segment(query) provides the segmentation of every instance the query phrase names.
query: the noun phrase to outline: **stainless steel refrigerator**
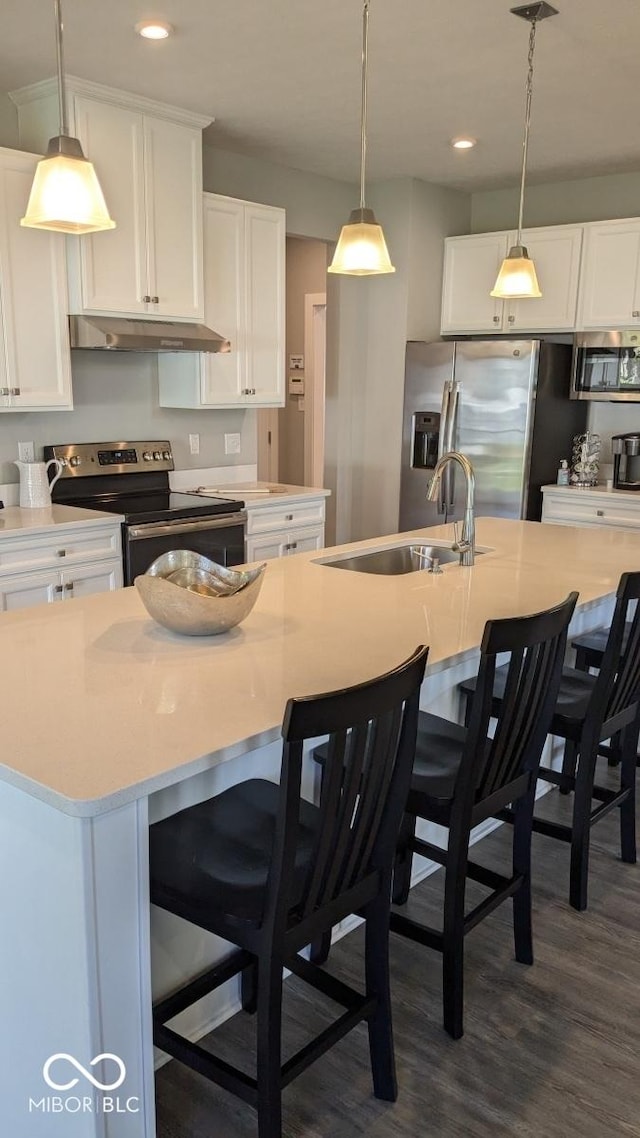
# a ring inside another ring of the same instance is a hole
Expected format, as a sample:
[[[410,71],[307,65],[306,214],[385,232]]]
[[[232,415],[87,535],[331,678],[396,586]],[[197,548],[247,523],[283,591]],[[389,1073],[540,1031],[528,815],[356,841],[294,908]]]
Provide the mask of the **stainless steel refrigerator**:
[[[442,482],[438,503],[426,501],[427,485],[438,456],[453,449],[463,452],[473,464],[476,478],[475,515],[540,520],[542,500],[540,486],[554,482],[562,458],[570,460],[572,437],[586,429],[586,411],[583,404],[569,399],[572,345],[532,339],[522,340],[496,339],[407,343],[405,379],[400,512],[400,531],[419,528],[462,518],[465,501],[464,479],[451,463]]]

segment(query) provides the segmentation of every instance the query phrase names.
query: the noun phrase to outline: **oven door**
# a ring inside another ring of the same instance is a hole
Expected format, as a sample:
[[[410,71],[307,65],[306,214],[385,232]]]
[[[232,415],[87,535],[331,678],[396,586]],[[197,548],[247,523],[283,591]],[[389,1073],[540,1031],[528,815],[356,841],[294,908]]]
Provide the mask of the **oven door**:
[[[169,551],[187,549],[198,553],[223,566],[232,566],[244,563],[245,559],[244,547],[246,515],[239,512],[219,516],[175,519],[171,521],[124,525],[123,530],[124,564],[125,585],[132,584],[136,576],[143,574],[156,558]]]

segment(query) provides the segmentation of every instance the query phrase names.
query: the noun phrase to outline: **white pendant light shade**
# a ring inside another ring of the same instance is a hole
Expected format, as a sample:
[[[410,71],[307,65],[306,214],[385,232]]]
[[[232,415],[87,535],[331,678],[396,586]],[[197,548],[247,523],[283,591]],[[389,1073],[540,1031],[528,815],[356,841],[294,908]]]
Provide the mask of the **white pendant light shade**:
[[[393,273],[395,269],[391,262],[382,227],[377,222],[373,211],[365,207],[366,135],[368,55],[368,34],[369,0],[364,0],[362,43],[362,57],[361,146],[360,183],[360,206],[352,211],[348,221],[342,228],[332,261],[328,269],[329,273],[358,276],[379,275]]]
[[[352,211],[349,221],[342,228],[331,265],[327,272],[358,276],[392,273],[396,270],[391,262],[382,227],[376,221],[373,211],[369,209],[357,209]]]
[[[37,165],[25,215],[20,221],[23,226],[72,234],[84,234],[115,228],[115,222],[110,218],[102,191],[93,164],[86,159],[76,139],[60,137],[51,140],[47,154]]]
[[[85,156],[79,141],[68,133],[63,51],[63,29],[61,9],[61,0],[54,0],[54,11],[56,34],[58,91],[60,134],[49,141],[46,155],[37,165],[25,215],[21,220],[22,226],[71,234],[85,234],[115,228],[115,223],[110,217],[102,190],[92,163]]]
[[[534,262],[528,257],[528,249],[524,246],[520,245],[511,247],[507,256],[503,261],[494,287],[490,294],[493,298],[512,299],[540,298],[542,294],[539,286]]]

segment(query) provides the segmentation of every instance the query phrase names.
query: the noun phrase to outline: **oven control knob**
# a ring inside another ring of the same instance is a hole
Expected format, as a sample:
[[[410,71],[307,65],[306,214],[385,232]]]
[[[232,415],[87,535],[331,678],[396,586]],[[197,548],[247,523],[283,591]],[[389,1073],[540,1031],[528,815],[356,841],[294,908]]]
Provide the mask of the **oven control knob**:
[[[162,452],[162,459],[165,461],[170,461],[171,459],[171,452],[166,450]]]
[[[153,459],[156,460],[160,460],[161,458],[161,453],[158,451],[154,451],[153,454]]]
[[[69,465],[73,467],[77,467],[81,464],[81,460],[80,456],[76,455],[72,455],[69,459]]]
[[[147,462],[152,461],[153,457],[152,453],[148,451],[144,451],[142,456],[143,460],[143,461]]]

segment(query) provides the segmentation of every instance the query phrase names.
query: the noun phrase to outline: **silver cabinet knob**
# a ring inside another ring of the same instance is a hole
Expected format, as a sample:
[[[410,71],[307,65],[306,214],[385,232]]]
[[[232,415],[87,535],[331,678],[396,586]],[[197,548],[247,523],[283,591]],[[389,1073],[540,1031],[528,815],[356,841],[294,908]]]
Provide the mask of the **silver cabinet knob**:
[[[150,298],[152,303],[157,304],[159,303],[159,296],[155,295]]]
[[[10,395],[13,396],[18,396],[22,393],[20,387],[12,387],[14,388],[10,388]]]
[[[500,322],[500,318],[498,315],[494,315],[493,318],[494,325],[495,324],[499,324]]]
[[[142,300],[143,303],[150,303],[151,301],[151,296],[149,295],[143,295]]]
[[[5,388],[0,388],[0,396],[9,396],[11,390],[7,387],[3,387]]]
[[[513,315],[509,315],[508,320],[509,323],[512,324],[515,322],[515,316]]]
[[[632,317],[636,318],[640,317],[640,312],[639,310],[635,310],[633,311],[632,312]]]
[[[68,582],[64,584],[64,590],[67,592],[72,592],[74,587],[74,583],[72,582]]]
[[[596,516],[600,517],[604,517],[606,515],[605,514],[604,510],[599,509],[597,510],[596,511]]]
[[[288,521],[292,521],[294,516],[293,514],[288,514],[286,515],[285,516],[285,520]]]
[[[57,584],[59,585],[55,585],[53,591],[57,594],[62,594],[63,590],[63,588],[62,584]]]
[[[60,558],[62,558],[66,557],[66,550],[64,549],[58,549],[56,552],[56,556]]]

